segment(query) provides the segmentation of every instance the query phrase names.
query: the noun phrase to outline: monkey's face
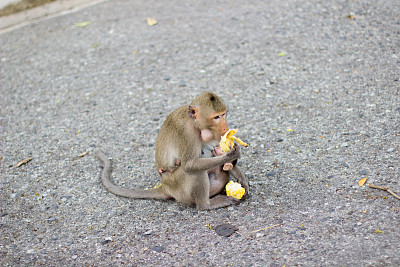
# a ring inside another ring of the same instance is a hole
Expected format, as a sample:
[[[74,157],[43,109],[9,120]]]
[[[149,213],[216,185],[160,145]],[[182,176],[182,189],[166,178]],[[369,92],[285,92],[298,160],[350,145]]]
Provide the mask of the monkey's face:
[[[219,141],[221,137],[229,130],[226,119],[227,115],[227,110],[225,109],[219,112],[213,112],[209,110],[211,108],[206,108],[202,109],[195,107],[189,105],[189,117],[193,119],[195,127],[201,131],[201,135],[202,141],[207,142],[212,141],[210,140],[215,140]]]
[[[215,113],[209,116],[208,120],[209,130],[213,133],[214,137],[214,139],[219,140],[220,140],[221,135],[222,136],[229,130],[226,118],[227,114],[227,111],[223,111],[225,112]]]

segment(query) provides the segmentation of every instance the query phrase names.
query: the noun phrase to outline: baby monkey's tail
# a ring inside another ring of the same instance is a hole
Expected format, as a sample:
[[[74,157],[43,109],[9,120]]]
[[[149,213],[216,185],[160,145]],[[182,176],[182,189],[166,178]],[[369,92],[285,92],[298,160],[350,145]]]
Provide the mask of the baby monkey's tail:
[[[98,150],[94,152],[95,157],[96,157],[102,162],[103,166],[103,170],[101,175],[101,179],[104,186],[112,193],[121,196],[129,198],[142,199],[157,199],[162,200],[171,199],[167,195],[163,193],[161,187],[149,189],[143,190],[145,189],[129,189],[117,186],[112,182],[110,178],[112,170],[111,162],[107,156],[102,152],[102,151]]]

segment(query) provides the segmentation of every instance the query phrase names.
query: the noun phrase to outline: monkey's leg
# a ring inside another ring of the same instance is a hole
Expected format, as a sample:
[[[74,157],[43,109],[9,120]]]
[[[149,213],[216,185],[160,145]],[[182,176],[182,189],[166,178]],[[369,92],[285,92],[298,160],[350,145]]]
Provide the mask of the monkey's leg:
[[[111,162],[107,156],[101,151],[97,151],[93,154],[103,163],[103,171],[101,177],[102,182],[104,185],[110,192],[120,196],[131,198],[142,199],[156,199],[163,200],[170,199],[170,196],[166,195],[162,190],[162,187],[158,188],[148,189],[150,190],[134,189],[128,189],[120,187],[116,185],[112,182],[110,178],[112,170]]]
[[[218,195],[210,199],[210,208],[208,209],[213,209],[225,207],[238,204],[239,202],[240,204],[240,200],[224,195]]]
[[[249,186],[247,177],[244,175],[239,167],[240,166],[234,165],[233,169],[230,172],[229,170],[230,175],[238,181],[245,189],[245,194],[244,196],[248,195],[249,191]]]
[[[210,183],[208,175],[205,171],[204,173],[198,173],[195,178],[193,174],[190,180],[194,181],[194,185],[192,195],[196,204],[196,208],[199,210],[210,209],[214,209],[229,206],[238,203],[238,200],[228,196],[224,195],[217,195],[216,197],[209,199],[210,191]]]
[[[219,166],[208,172],[208,174],[210,183],[210,189],[209,196],[210,198],[222,192],[224,189],[229,180],[229,173],[225,171],[223,171],[223,166]]]

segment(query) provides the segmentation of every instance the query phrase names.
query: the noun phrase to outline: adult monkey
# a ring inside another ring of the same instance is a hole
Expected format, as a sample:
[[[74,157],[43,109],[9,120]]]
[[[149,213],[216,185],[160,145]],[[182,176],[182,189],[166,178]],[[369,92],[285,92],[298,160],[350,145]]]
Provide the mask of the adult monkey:
[[[155,163],[161,177],[161,187],[149,189],[128,189],[117,186],[110,179],[112,169],[110,161],[106,155],[99,150],[95,154],[104,165],[101,179],[105,187],[111,192],[117,195],[131,198],[144,199],[159,199],[164,200],[172,198],[184,204],[189,205],[195,204],[197,209],[213,209],[227,206],[237,203],[236,199],[223,195],[218,195],[224,188],[229,179],[229,173],[240,182],[248,194],[248,181],[239,168],[235,163],[240,157],[240,149],[236,144],[234,149],[226,154],[208,158],[201,158],[202,148],[204,144],[218,145],[220,139],[229,129],[226,121],[227,107],[217,95],[209,92],[205,92],[194,99],[192,103],[179,108],[171,113],[162,125],[156,140]],[[228,172],[222,171],[223,164],[234,161],[234,168]]]

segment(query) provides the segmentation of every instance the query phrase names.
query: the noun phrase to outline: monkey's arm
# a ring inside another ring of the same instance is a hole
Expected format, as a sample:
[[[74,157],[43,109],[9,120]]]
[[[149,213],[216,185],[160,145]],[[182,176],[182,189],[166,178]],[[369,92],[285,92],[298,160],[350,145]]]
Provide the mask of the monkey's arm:
[[[235,160],[240,158],[240,149],[236,144],[233,150],[228,153],[224,155],[210,158],[204,158],[196,157],[186,161],[187,162],[182,162],[182,166],[185,172],[195,172],[206,171],[216,167]]]

